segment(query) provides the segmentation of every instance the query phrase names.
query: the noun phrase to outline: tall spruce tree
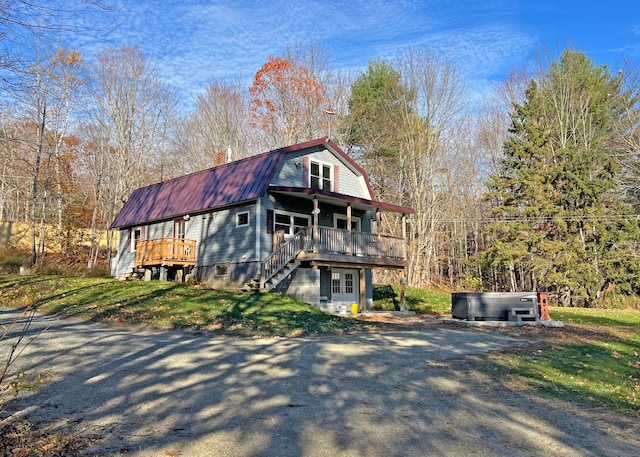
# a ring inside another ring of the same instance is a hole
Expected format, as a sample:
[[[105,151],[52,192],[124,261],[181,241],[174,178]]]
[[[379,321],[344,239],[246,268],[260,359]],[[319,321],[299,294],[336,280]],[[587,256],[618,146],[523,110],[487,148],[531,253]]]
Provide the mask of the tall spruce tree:
[[[501,170],[491,178],[485,198],[494,204],[493,213],[496,220],[489,228],[490,247],[481,254],[485,270],[491,269],[502,287],[512,290],[530,288],[558,293],[562,304],[590,304],[606,291],[630,293],[637,291],[637,274],[640,269],[633,251],[633,243],[638,234],[638,225],[628,208],[613,195],[619,152],[612,147],[611,127],[615,113],[614,102],[621,92],[619,79],[611,77],[606,67],[598,67],[581,52],[566,50],[528,86],[525,103],[513,105],[511,137],[505,143]]]

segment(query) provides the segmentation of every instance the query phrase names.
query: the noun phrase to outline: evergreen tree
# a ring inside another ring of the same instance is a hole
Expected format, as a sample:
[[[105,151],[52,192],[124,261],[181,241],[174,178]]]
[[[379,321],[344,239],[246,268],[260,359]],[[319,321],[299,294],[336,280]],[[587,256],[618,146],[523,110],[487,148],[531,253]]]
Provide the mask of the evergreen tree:
[[[491,178],[485,198],[494,204],[493,213],[497,221],[488,228],[494,242],[482,255],[484,265],[498,271],[501,285],[513,290],[531,288],[559,293],[563,304],[591,303],[605,291],[615,290],[625,293],[637,291],[636,277],[640,266],[633,253],[633,241],[638,235],[637,222],[629,218],[630,209],[614,198],[615,180],[619,152],[612,148],[611,127],[614,113],[612,100],[620,95],[620,80],[611,77],[605,67],[597,67],[581,52],[565,50],[559,59],[528,86],[524,104],[513,106],[511,136],[505,143],[501,170]]]
[[[351,95],[348,102],[349,112],[345,119],[346,139],[349,145],[349,152],[358,158],[370,176],[376,196],[381,199],[397,200],[388,194],[389,189],[394,187],[399,175],[399,153],[401,136],[400,132],[403,118],[413,97],[402,83],[400,73],[388,63],[383,61],[370,62],[367,71],[355,80],[351,88]]]

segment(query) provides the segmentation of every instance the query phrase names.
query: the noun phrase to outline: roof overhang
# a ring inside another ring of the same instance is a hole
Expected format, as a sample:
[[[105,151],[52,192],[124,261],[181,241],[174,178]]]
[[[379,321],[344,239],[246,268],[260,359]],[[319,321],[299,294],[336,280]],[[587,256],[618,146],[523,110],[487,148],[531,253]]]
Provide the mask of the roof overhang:
[[[310,188],[291,187],[283,186],[269,186],[268,191],[269,193],[285,195],[310,200],[317,198],[319,202],[323,202],[337,206],[346,207],[349,203],[353,208],[367,211],[374,210],[406,214],[414,214],[414,209],[377,201],[364,199],[343,194],[316,189]]]

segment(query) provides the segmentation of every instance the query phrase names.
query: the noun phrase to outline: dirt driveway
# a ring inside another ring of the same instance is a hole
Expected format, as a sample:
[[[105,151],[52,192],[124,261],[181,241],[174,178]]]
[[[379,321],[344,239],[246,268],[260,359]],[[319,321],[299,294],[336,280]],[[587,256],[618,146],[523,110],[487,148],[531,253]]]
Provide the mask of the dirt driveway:
[[[78,433],[92,443],[83,455],[186,456],[496,456],[621,456],[640,455],[640,426],[628,418],[613,419],[603,411],[580,408],[566,403],[537,399],[475,371],[466,361],[479,354],[529,343],[526,334],[516,332],[502,333],[438,326],[417,330],[346,336],[244,339],[210,337],[205,334],[118,329],[94,323],[38,316],[31,330],[50,327],[21,354],[20,365],[27,370],[52,369],[53,380],[36,394],[22,397],[4,412],[29,417],[30,422],[48,424],[53,432]],[[0,307],[0,324],[14,319],[16,312]]]

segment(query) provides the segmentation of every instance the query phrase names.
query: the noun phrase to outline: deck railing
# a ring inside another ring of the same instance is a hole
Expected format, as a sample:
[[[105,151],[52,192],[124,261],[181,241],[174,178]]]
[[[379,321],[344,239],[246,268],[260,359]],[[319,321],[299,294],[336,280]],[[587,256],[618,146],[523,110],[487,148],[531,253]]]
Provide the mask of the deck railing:
[[[179,238],[163,238],[159,239],[138,240],[136,244],[136,253],[135,266],[160,265],[164,264],[171,265],[195,265],[195,253],[196,241]]]
[[[304,246],[306,252],[331,253],[341,255],[351,255],[383,258],[406,259],[406,246],[405,241],[401,238],[392,237],[387,235],[380,235],[373,233],[359,232],[353,231],[349,232],[345,230],[326,227],[318,227],[317,245],[314,251],[314,243],[313,228],[309,227],[302,230],[304,238]]]

